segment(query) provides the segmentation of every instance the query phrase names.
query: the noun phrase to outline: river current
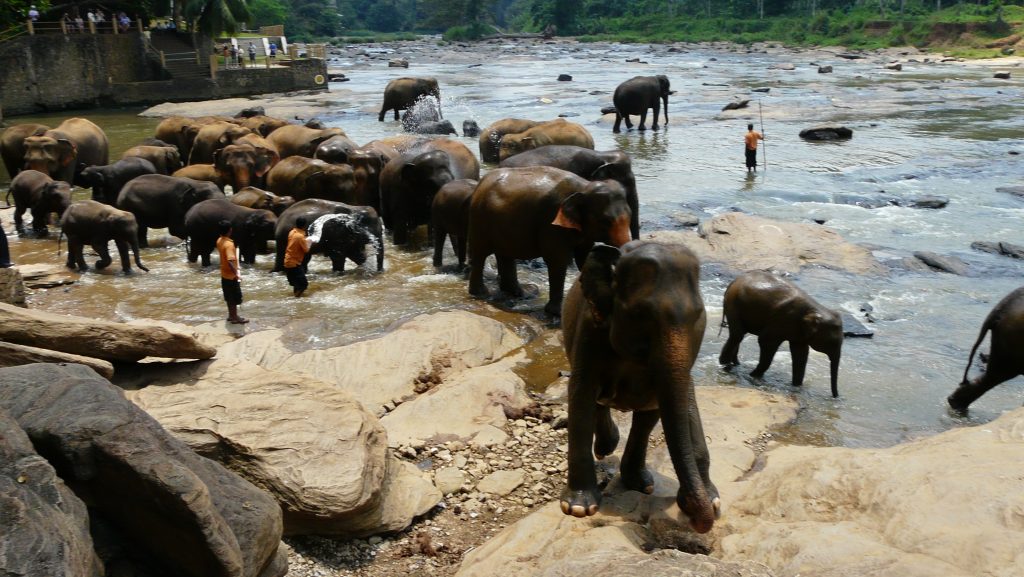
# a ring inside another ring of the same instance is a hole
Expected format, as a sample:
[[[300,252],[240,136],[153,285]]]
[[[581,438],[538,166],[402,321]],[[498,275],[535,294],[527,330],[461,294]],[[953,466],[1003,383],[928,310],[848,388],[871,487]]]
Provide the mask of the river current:
[[[398,48],[348,48],[332,58],[331,69],[346,73],[351,81],[333,84],[317,116],[360,143],[401,132],[400,124],[375,118],[387,80],[403,75],[436,76],[442,87],[444,115],[460,129],[463,119],[475,119],[481,127],[504,117],[549,119],[563,113],[591,130],[598,150],[619,148],[632,155],[641,203],[642,231],[678,228],[676,217],[685,212],[704,218],[732,210],[788,221],[822,220],[846,239],[870,247],[881,262],[895,261],[921,249],[957,256],[969,263],[972,276],[894,269],[889,275],[862,277],[825,269],[805,268],[794,280],[821,302],[863,318],[862,305],[871,305],[875,337],[848,339],[844,345],[838,400],[829,395],[827,358],[812,351],[803,390],[790,390],[789,352],[783,346],[763,381],[749,378],[757,356],[756,339],[749,336],[740,350],[741,370],[725,373],[716,362],[727,333],[717,334],[726,279],[707,267],[701,286],[710,322],[694,375],[697,383],[757,387],[795,396],[804,407],[796,422],[777,432],[780,440],[821,445],[884,446],[962,425],[986,422],[1021,404],[1022,378],[998,387],[974,404],[967,419],[949,415],[944,400],[959,380],[982,321],[996,302],[1020,285],[1024,266],[1010,258],[972,251],[972,240],[1004,241],[1024,245],[1024,200],[994,189],[1024,183],[1024,135],[1024,86],[1016,69],[1011,80],[992,79],[994,68],[966,63],[923,62],[927,55],[911,55],[901,71],[884,70],[885,57],[845,60],[825,52],[774,50],[753,53],[709,46],[531,44],[528,48],[490,43],[452,53],[424,42]],[[247,331],[281,327],[295,349],[332,346],[374,335],[413,315],[451,307],[480,311],[519,327],[527,325],[520,313],[540,316],[547,292],[544,268],[521,268],[520,280],[540,287],[538,298],[502,305],[508,312],[497,313],[467,296],[465,278],[433,268],[424,228],[408,248],[396,249],[386,242],[386,271],[380,275],[357,267],[336,277],[325,259],[313,259],[309,297],[293,300],[283,275],[271,275],[272,256],[243,271]],[[87,273],[74,285],[35,292],[30,298],[33,307],[116,320],[151,318],[198,324],[220,321],[225,315],[215,268],[187,264],[183,245],[158,244],[142,253],[150,272],[126,277],[113,271]],[[634,75],[667,74],[676,93],[669,100],[670,123],[660,131],[614,133],[599,113],[617,84]],[[111,141],[111,159],[152,132],[158,121],[133,109],[88,111],[8,119],[8,123],[39,121],[53,126],[73,115],[88,117],[104,129]],[[950,205],[937,211],[890,206],[872,209],[842,203],[845,196],[882,193],[901,198],[935,195],[948,197]],[[760,127],[763,115],[768,169],[748,176],[740,152],[747,121]],[[15,262],[59,263],[54,239],[19,239],[7,228]],[[839,122],[855,130],[853,140],[841,143],[808,143],[798,137],[799,130],[823,122]],[[534,388],[546,385],[567,362],[550,350],[540,363],[523,371]],[[409,57],[410,70],[391,68],[377,55]],[[752,100],[747,109],[722,113],[720,109],[736,97]],[[834,74],[818,74],[816,64],[835,66]],[[773,65],[792,62],[795,71],[770,69]],[[572,74],[572,82],[556,82],[560,73]],[[462,141],[477,154],[476,138]],[[150,231],[158,240],[166,231]]]

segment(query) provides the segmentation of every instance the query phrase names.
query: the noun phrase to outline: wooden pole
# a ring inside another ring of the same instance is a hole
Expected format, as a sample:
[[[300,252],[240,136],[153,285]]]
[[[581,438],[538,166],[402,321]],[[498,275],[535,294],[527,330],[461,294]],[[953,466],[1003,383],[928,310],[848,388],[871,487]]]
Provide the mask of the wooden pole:
[[[759,112],[761,128],[762,140],[761,139],[762,146],[762,150],[764,161],[764,170],[766,173],[768,164],[767,162],[766,145],[766,141],[763,139],[764,133],[763,112],[762,111],[761,101],[759,99],[758,103],[759,107]]]

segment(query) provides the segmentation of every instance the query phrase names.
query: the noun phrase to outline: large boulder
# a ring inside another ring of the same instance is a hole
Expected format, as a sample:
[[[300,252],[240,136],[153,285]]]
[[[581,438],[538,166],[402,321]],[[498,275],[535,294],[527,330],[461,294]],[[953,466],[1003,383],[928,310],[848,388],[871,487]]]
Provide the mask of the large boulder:
[[[112,377],[114,373],[113,365],[108,361],[39,348],[20,345],[0,341],[0,367],[7,367],[38,363],[74,363],[88,366],[101,376],[108,379]]]
[[[0,268],[0,303],[4,303],[12,305],[25,306],[25,287],[22,275],[17,268],[11,267],[6,268]]]
[[[523,344],[524,340],[499,321],[464,311],[444,311],[416,317],[381,337],[340,347],[294,353],[281,344],[281,331],[266,331],[246,336],[219,349],[220,358],[235,357],[255,362],[269,369],[289,373],[300,373],[335,384],[348,392],[373,413],[392,401],[406,399],[458,372],[496,361]]]
[[[0,409],[0,521],[3,529],[0,533],[0,574],[7,576],[100,577],[104,574],[103,567],[93,549],[93,543],[89,530],[89,519],[85,504],[69,490],[48,462],[37,454],[28,438],[13,419]]]
[[[405,529],[414,517],[425,512],[416,502],[404,508],[385,503],[387,460],[387,436],[379,421],[346,392],[329,383],[296,374],[272,371],[240,359],[224,359],[201,363],[177,364],[146,371],[122,385],[145,388],[127,393],[130,399],[158,420],[169,431],[202,455],[218,461],[274,496],[283,509],[285,534],[327,534],[355,536]],[[385,517],[377,510],[389,505],[388,527],[375,526],[374,522]],[[419,488],[422,493],[435,493],[425,479]]]
[[[879,575],[964,577],[982,575],[1024,575],[1024,496],[1019,487],[1024,474],[1024,409],[1017,409],[992,422],[973,427],[966,427],[885,449],[783,447],[768,453],[765,468],[743,483],[742,492],[726,518],[721,548],[724,559],[750,559],[764,563],[780,574],[813,577],[857,577]]]
[[[94,513],[113,526],[134,551],[165,572],[192,577],[282,577],[287,571],[287,559],[280,547],[282,524],[280,509],[271,496],[215,462],[194,454],[185,444],[168,434],[154,419],[125,399],[122,391],[96,375],[92,369],[79,365],[36,364],[0,369],[0,409],[7,411],[27,434],[39,452]]]
[[[193,335],[174,332],[156,326],[130,326],[123,323],[25,309],[0,303],[0,340],[17,344],[32,346],[111,361],[137,361],[148,356],[155,356],[171,358],[204,359],[214,357],[216,349],[198,342]]]
[[[737,271],[765,269],[794,273],[807,265],[818,265],[860,274],[883,274],[888,270],[877,261],[868,249],[847,242],[835,232],[821,225],[778,221],[739,213],[726,213],[701,223],[697,231],[656,231],[647,237],[658,242],[683,244],[695,252],[702,261],[720,262]]]
[[[825,125],[800,130],[799,137],[805,140],[816,141],[823,141],[846,140],[852,138],[853,131],[845,126],[837,126]]]

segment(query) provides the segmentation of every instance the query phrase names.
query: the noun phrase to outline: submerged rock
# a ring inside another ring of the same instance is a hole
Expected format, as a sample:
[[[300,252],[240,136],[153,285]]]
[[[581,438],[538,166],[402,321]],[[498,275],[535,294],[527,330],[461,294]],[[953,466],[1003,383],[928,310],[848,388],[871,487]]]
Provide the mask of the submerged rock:
[[[941,272],[945,272],[961,276],[968,276],[969,272],[969,267],[964,261],[956,257],[946,255],[942,255],[929,251],[916,251],[912,255],[930,268]]]
[[[844,311],[841,315],[843,326],[843,333],[845,337],[860,337],[869,338],[873,337],[874,332],[865,326],[858,320],[850,314]]]
[[[826,65],[824,66],[819,66],[818,69],[818,73],[821,74],[832,73],[834,68],[830,65]]]
[[[1006,242],[975,241],[971,243],[971,248],[979,251],[1006,256],[1018,259],[1024,259],[1024,246],[1017,245]]]
[[[742,99],[726,104],[722,109],[722,111],[742,109],[748,107],[750,99]]]
[[[801,130],[799,137],[806,140],[817,141],[846,140],[852,138],[853,131],[845,126],[831,126],[824,125]]]

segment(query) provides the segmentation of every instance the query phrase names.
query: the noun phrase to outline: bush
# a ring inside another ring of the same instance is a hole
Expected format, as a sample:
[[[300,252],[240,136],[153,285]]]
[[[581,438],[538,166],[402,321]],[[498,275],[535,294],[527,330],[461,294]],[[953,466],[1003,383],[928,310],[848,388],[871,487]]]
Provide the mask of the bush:
[[[478,40],[494,32],[488,25],[478,22],[469,25],[457,26],[449,28],[443,35],[443,39],[447,41],[465,41]]]

